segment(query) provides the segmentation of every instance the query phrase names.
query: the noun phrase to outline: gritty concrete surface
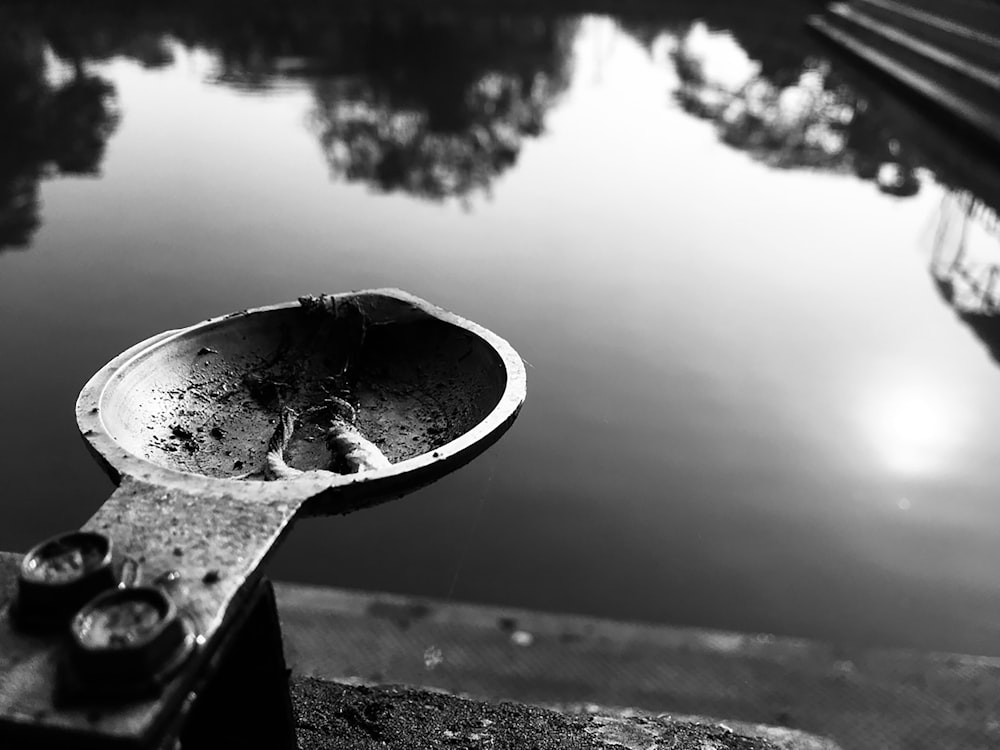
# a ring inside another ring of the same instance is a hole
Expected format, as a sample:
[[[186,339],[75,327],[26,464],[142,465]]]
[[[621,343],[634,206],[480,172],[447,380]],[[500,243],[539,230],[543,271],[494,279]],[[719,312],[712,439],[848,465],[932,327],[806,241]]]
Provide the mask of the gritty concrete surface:
[[[835,744],[789,730],[777,730],[769,737],[764,727],[746,734],[742,728],[645,714],[611,715],[596,713],[566,713],[513,702],[480,702],[437,692],[397,686],[355,686],[309,678],[296,678],[291,685],[300,750],[387,750],[482,748],[486,750],[606,750],[611,747],[632,750],[838,750]]]
[[[631,707],[655,716],[665,714],[719,717],[725,724],[745,732],[757,724],[787,727],[834,740],[843,750],[997,750],[1000,746],[1000,659],[831,644],[766,635],[740,634],[407,597],[384,593],[278,584],[276,588],[287,661],[295,674],[362,684],[408,684],[492,701],[511,700],[577,712],[609,713],[608,706]]]

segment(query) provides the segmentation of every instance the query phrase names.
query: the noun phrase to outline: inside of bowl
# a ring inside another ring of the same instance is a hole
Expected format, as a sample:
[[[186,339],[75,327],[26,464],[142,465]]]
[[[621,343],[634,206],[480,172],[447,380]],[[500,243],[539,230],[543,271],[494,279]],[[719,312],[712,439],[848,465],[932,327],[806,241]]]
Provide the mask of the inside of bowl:
[[[350,403],[355,427],[393,463],[438,449],[480,423],[499,402],[505,386],[504,365],[488,342],[462,327],[429,315],[407,316],[400,321],[368,319],[361,305],[341,304],[331,308],[295,306],[236,315],[206,326],[197,326],[151,347],[121,368],[110,381],[100,400],[102,421],[112,437],[129,452],[166,468],[209,476],[261,480],[268,445],[286,408],[296,414],[295,427],[284,453],[288,465],[299,470],[337,470],[337,459],[323,438],[340,403]]]

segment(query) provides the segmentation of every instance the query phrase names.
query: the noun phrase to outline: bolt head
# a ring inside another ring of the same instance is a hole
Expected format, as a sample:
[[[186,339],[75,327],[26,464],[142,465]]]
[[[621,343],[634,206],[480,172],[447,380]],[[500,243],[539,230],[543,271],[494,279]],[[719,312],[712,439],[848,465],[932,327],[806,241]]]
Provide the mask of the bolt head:
[[[89,602],[71,621],[71,645],[69,662],[77,685],[81,690],[99,695],[128,694],[161,684],[192,652],[195,637],[169,595],[158,587],[143,586],[107,591]]]
[[[20,567],[15,615],[19,624],[30,629],[42,630],[62,628],[79,608],[97,594],[118,584],[118,579],[112,565],[112,544],[109,538],[99,533],[87,531],[73,531],[50,538],[33,547],[24,557]]]

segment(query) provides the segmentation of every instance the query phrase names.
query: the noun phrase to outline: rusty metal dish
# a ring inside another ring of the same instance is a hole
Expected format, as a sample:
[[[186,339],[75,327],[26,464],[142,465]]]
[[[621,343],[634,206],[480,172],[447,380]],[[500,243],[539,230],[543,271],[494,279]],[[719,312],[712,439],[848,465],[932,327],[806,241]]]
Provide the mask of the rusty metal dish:
[[[310,512],[340,512],[394,497],[428,483],[465,463],[495,441],[512,422],[526,395],[523,363],[508,343],[481,327],[398,290],[374,290],[330,297],[334,304],[321,309],[296,302],[237,313],[148,339],[113,360],[90,380],[79,397],[76,414],[82,433],[113,477],[129,476],[166,486],[187,485],[195,477],[236,496],[288,496],[289,484],[310,501]],[[358,428],[381,449],[392,465],[379,471],[262,484],[260,469],[282,407],[292,407],[302,418],[288,449],[289,465],[305,471],[328,468],[332,458],[322,438],[324,404],[346,381],[357,410]]]

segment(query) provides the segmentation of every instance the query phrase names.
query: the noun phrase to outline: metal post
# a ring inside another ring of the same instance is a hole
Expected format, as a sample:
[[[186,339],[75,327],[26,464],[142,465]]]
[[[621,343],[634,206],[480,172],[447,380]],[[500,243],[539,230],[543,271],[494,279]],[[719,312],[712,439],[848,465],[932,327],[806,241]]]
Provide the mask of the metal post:
[[[247,606],[248,612],[245,620],[232,636],[231,643],[224,645],[219,668],[214,677],[202,692],[180,736],[183,750],[217,750],[224,747],[262,747],[293,750],[297,745],[280,626],[273,589],[269,580],[262,579]]]

